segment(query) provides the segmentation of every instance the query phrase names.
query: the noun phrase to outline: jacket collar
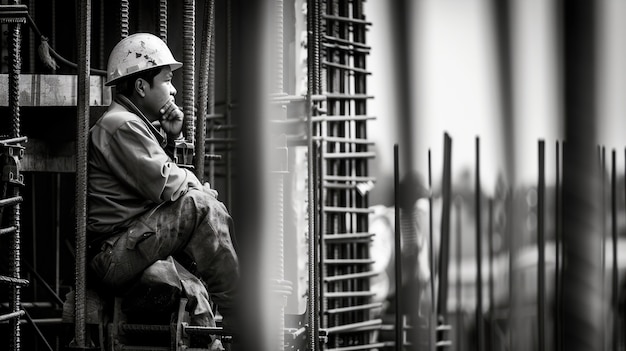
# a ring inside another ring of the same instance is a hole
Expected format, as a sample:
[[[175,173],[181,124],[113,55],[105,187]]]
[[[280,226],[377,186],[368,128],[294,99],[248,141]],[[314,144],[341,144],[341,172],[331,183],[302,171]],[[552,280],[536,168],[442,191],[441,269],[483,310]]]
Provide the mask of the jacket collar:
[[[162,145],[166,140],[164,136],[161,133],[147,118],[132,101],[125,96],[120,94],[117,94],[114,99],[114,101],[126,109],[130,112],[135,114],[140,117],[141,120],[146,124],[148,128],[154,135],[158,142]]]

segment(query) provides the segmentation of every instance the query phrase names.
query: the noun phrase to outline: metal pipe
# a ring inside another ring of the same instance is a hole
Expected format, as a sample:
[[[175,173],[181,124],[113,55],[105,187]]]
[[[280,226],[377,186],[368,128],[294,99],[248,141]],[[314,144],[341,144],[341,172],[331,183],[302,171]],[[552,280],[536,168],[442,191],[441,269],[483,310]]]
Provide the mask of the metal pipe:
[[[15,319],[23,315],[24,315],[25,311],[21,310],[20,310],[18,311],[17,311],[2,315],[0,315],[0,321],[11,320]]]
[[[477,270],[476,279],[476,315],[477,335],[476,340],[477,350],[484,350],[484,325],[482,315],[483,311],[482,290],[482,225],[481,196],[482,194],[480,176],[480,141],[479,137],[476,137],[475,142],[475,160],[476,164],[475,173],[475,204],[476,226],[476,266]]]
[[[538,157],[539,161],[538,166],[538,186],[537,193],[538,197],[537,216],[537,227],[538,271],[537,279],[538,293],[537,327],[538,329],[538,351],[545,351],[545,318],[546,320],[545,307],[546,304],[545,297],[545,218],[544,214],[545,210],[545,142],[540,139],[538,146]]]
[[[395,289],[396,293],[395,306],[396,315],[395,322],[395,332],[396,350],[402,350],[404,342],[403,337],[403,316],[401,312],[402,302],[402,266],[401,255],[402,251],[401,242],[400,219],[400,213],[399,202],[400,198],[399,179],[399,155],[398,144],[394,144],[394,199],[395,209],[394,214],[395,232],[394,239],[395,249],[394,253],[395,259]]]
[[[185,0],[183,6],[183,108],[185,117],[184,120],[184,133],[186,141],[193,143],[195,142],[195,101],[195,0]]]
[[[29,281],[25,279],[18,278],[7,276],[0,275],[0,283],[6,283],[13,286],[25,286],[29,285]]]
[[[24,315],[29,323],[31,324],[40,338],[44,343],[47,349],[51,351],[54,351],[52,347],[47,340],[35,322],[28,313],[29,312],[25,311]]]
[[[87,204],[87,162],[89,118],[90,84],[90,70],[91,24],[91,0],[85,0],[79,4],[79,32],[77,36],[77,43],[79,59],[78,68],[77,113],[76,192],[75,206],[76,216],[75,279],[75,334],[72,347],[85,348],[89,345],[86,334],[86,248]]]
[[[23,198],[21,196],[13,194],[15,195],[12,197],[7,198],[3,199],[0,199],[0,207],[5,207],[10,206],[17,205],[22,202],[23,202]]]
[[[50,294],[59,306],[63,306],[63,301],[58,295],[52,287],[48,284],[47,283],[43,277],[31,266],[26,262],[24,262],[25,265],[38,281],[41,282],[44,287]]]
[[[0,228],[0,235],[10,234],[15,232],[17,228],[14,226],[10,226],[12,227],[4,228]]]

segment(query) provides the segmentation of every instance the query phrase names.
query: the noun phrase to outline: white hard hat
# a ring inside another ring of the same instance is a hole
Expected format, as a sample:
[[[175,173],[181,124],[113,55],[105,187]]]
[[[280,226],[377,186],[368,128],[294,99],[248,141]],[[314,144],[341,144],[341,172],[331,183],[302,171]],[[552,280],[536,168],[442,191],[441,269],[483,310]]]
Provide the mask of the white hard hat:
[[[136,33],[121,40],[113,49],[109,57],[107,68],[107,79],[106,86],[114,85],[122,78],[138,72],[153,68],[165,66],[170,66],[172,71],[181,67],[182,63],[176,61],[166,43],[158,37],[149,33]]]

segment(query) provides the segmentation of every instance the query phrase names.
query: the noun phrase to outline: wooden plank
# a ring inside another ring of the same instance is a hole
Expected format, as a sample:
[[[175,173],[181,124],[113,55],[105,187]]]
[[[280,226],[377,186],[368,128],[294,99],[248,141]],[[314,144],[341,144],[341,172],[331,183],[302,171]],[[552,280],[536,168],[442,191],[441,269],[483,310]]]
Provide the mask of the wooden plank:
[[[77,102],[77,76],[73,75],[42,75],[22,74],[20,77],[20,106],[76,106]],[[104,86],[105,81],[103,76],[90,76],[90,106],[108,106],[111,101],[111,88]],[[7,74],[0,74],[0,106],[8,106],[8,91],[9,87]]]
[[[58,142],[35,139],[29,139],[25,145],[25,154],[21,161],[22,171],[25,172],[29,171],[38,172],[75,172],[76,166],[76,145],[74,141],[61,143]]]

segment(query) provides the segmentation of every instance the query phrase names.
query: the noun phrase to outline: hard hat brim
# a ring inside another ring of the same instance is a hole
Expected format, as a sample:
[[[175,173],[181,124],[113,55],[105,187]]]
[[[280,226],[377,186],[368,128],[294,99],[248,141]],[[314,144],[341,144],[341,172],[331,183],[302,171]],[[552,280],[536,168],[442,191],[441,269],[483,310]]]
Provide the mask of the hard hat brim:
[[[184,65],[180,62],[174,62],[176,63],[171,63],[159,65],[154,66],[134,72],[131,74],[123,75],[109,80],[105,82],[105,86],[113,86],[117,84],[118,82],[126,79],[130,77],[138,74],[149,69],[152,69],[161,67],[170,66],[171,67],[171,71],[174,71],[182,67]]]

